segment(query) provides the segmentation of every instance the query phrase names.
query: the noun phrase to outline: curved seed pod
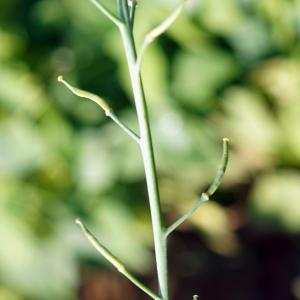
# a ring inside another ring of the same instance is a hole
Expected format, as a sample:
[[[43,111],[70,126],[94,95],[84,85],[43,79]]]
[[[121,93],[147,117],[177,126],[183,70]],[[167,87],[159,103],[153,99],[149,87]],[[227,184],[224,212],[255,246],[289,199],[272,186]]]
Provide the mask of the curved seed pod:
[[[143,291],[151,297],[152,299],[157,300],[162,300],[160,297],[155,294],[152,290],[147,287],[141,282],[132,274],[131,274],[120,260],[115,256],[103,245],[99,242],[99,241],[80,219],[76,219],[76,224],[78,224],[86,237],[98,252],[109,262],[122,274],[126,277],[134,284]]]
[[[229,154],[229,139],[227,138],[223,138],[223,152],[222,157],[217,174],[214,179],[212,183],[206,192],[206,193],[209,197],[213,195],[218,188],[223,178],[228,164]]]
[[[218,171],[210,186],[209,187],[206,192],[201,194],[201,195],[187,212],[171,225],[166,229],[165,234],[166,237],[171,233],[180,225],[188,219],[204,202],[208,201],[218,188],[223,178],[228,164],[229,154],[229,139],[227,138],[223,138],[223,152],[221,160]]]
[[[58,81],[63,83],[71,92],[77,96],[91,100],[99,105],[104,111],[107,117],[109,117],[122,129],[138,143],[140,142],[140,137],[132,130],[127,126],[116,116],[111,108],[106,101],[102,98],[90,92],[85,91],[80,89],[73,86],[63,79],[63,76],[58,76]]]
[[[136,66],[137,71],[140,71],[142,60],[143,57],[146,49],[155,39],[166,31],[176,20],[182,11],[186,0],[181,0],[181,1],[177,8],[161,23],[152,30],[145,36],[144,41],[142,45],[141,50],[139,54],[137,59]]]
[[[166,31],[176,20],[180,14],[184,6],[185,2],[185,0],[182,0],[181,2],[176,9],[172,12],[170,16],[169,16],[160,24],[151,31],[146,35],[145,40],[146,43],[150,43],[155,39]]]
[[[70,84],[66,81],[64,80],[63,76],[59,75],[57,79],[58,81],[63,83],[71,92],[80,97],[88,99],[93,101],[99,105],[104,111],[106,115],[109,115],[112,110],[104,99],[90,92],[85,91],[75,87]]]

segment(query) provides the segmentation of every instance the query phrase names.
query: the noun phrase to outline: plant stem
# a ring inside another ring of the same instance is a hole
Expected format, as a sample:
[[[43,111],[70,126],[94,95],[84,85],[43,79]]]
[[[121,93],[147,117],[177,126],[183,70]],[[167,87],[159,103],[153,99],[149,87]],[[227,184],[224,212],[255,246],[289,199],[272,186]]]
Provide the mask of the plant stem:
[[[138,143],[140,142],[140,138],[137,134],[121,121],[120,120],[114,113],[111,109],[106,115],[109,117],[122,129],[133,139]]]
[[[201,195],[187,212],[171,225],[166,229],[165,234],[165,238],[167,238],[174,230],[188,219],[202,204],[209,200],[209,198],[207,194],[206,193],[202,193]]]
[[[167,247],[164,235],[165,228],[163,224],[162,218],[160,201],[157,176],[150,127],[149,122],[149,118],[142,81],[140,74],[137,70],[136,65],[137,58],[135,44],[131,26],[126,21],[126,25],[119,26],[125,50],[134,96],[140,130],[140,145],[144,166],[149,197],[151,216],[153,228],[154,243],[156,259],[156,263],[160,293],[163,300],[169,300],[167,261]],[[128,8],[122,13],[128,17]]]
[[[93,4],[94,4],[97,9],[102,13],[116,25],[119,27],[121,24],[121,20],[118,18],[108,9],[100,2],[99,2],[96,0],[88,0]]]
[[[149,198],[156,262],[160,297],[158,296],[136,279],[114,255],[98,241],[95,237],[79,219],[77,221],[86,236],[98,251],[124,275],[142,290],[155,300],[169,300],[167,257],[167,236],[187,219],[192,213],[216,191],[224,175],[228,161],[228,139],[223,139],[223,156],[219,170],[215,178],[209,188],[184,215],[168,228],[166,228],[163,222],[154,153],[148,112],[141,74],[140,73],[141,62],[146,48],[156,38],[168,29],[182,11],[185,0],[181,0],[181,2],[177,9],[166,19],[159,25],[146,35],[141,51],[138,58],[133,33],[133,28],[135,13],[135,9],[137,4],[137,0],[116,0],[119,16],[118,18],[100,2],[97,0],[88,0],[92,3],[119,28],[125,50],[137,113],[140,132],[140,137],[117,118],[104,99],[89,92],[81,90],[72,86],[60,77],[57,79],[63,83],[77,96],[89,99],[97,103],[104,110],[106,115],[109,117],[139,144],[143,161]],[[192,299],[197,300],[198,296],[194,295]]]

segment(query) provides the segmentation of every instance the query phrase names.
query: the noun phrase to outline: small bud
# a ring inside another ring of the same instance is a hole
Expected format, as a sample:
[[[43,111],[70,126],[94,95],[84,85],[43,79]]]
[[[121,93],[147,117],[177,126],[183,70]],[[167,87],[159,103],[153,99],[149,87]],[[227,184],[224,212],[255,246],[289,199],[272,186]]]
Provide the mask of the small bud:
[[[161,24],[154,28],[151,32],[147,34],[145,41],[147,43],[151,43],[155,39],[166,31],[176,20],[180,14],[183,9],[185,2],[186,1],[181,1],[180,5],[175,9],[171,15],[164,20]]]
[[[76,218],[75,222],[77,225],[81,225],[82,224],[80,219],[78,218]]]
[[[57,78],[58,82],[62,82],[64,80],[62,75],[59,75]]]

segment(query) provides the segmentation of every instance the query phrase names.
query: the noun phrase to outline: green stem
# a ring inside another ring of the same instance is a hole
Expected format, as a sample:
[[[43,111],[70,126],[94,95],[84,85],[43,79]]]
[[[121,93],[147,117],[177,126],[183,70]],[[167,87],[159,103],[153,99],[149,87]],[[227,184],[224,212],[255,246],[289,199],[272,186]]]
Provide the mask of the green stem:
[[[136,73],[136,64],[137,58],[135,44],[132,31],[130,24],[126,22],[127,26],[119,26],[126,54],[135,102],[140,130],[140,145],[144,166],[148,191],[153,231],[156,260],[159,288],[163,300],[169,300],[167,261],[167,247],[164,235],[165,228],[163,224],[161,210],[155,161],[148,114],[144,91],[141,77],[138,71]],[[128,6],[123,13],[126,17],[125,22],[128,17]]]
[[[206,193],[202,193],[201,195],[195,202],[190,209],[186,212],[182,216],[166,229],[165,234],[165,238],[167,238],[172,232],[189,218],[202,204],[209,200],[209,198],[207,194]]]
[[[138,134],[137,134],[121,121],[120,120],[114,113],[111,109],[106,115],[109,117],[122,129],[132,138],[138,143],[140,142],[140,138]]]
[[[169,300],[167,257],[167,236],[184,221],[205,201],[216,191],[224,175],[228,160],[228,139],[224,139],[224,149],[222,162],[216,177],[209,188],[183,216],[167,229],[163,223],[156,168],[148,112],[142,80],[140,72],[141,61],[146,48],[156,38],[165,31],[176,19],[182,10],[185,0],[181,0],[179,7],[164,21],[147,35],[138,58],[137,55],[133,33],[133,27],[136,7],[137,3],[136,0],[130,0],[130,9],[128,0],[116,0],[117,5],[120,18],[116,16],[101,3],[96,0],[88,0],[119,28],[124,46],[131,80],[140,131],[140,137],[118,119],[104,100],[96,95],[76,88],[64,81],[62,77],[59,77],[59,81],[61,81],[74,93],[79,96],[93,100],[100,105],[107,115],[140,145],[141,152],[145,171],[150,207],[154,240],[154,244],[160,297],[155,294],[134,277],[114,255],[100,243],[90,231],[78,220],[77,222],[81,227],[87,237],[97,250],[123,274],[152,298],[156,300]],[[197,300],[198,296],[194,295],[192,299]]]
[[[122,23],[120,19],[116,17],[113,13],[100,2],[99,2],[96,0],[89,0],[95,7],[109,19],[116,25],[119,27]]]

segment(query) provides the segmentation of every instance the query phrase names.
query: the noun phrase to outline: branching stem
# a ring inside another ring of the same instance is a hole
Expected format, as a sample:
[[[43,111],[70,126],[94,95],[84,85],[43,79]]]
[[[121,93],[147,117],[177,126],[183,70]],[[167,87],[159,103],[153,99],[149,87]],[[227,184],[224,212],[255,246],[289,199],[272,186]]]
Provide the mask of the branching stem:
[[[165,238],[167,238],[172,232],[189,218],[203,203],[209,200],[209,198],[207,194],[206,193],[202,193],[201,195],[195,202],[190,209],[186,212],[182,216],[166,229],[165,234]]]
[[[148,192],[149,198],[155,253],[160,297],[158,296],[137,280],[113,254],[101,244],[80,220],[76,220],[86,236],[89,240],[100,253],[125,276],[137,286],[155,300],[169,300],[167,257],[167,239],[168,235],[187,219],[192,213],[216,191],[224,175],[227,166],[228,158],[228,139],[223,139],[223,155],[219,170],[215,178],[207,191],[200,196],[200,197],[188,211],[168,228],[165,227],[162,216],[157,174],[147,105],[140,70],[143,55],[148,45],[152,43],[155,39],[169,28],[179,15],[182,10],[185,0],[181,0],[180,4],[175,11],[158,26],[148,33],[145,38],[138,56],[136,49],[133,33],[133,27],[137,2],[136,0],[115,0],[118,8],[119,17],[116,16],[97,0],[89,0],[107,17],[119,28],[124,46],[131,82],[137,114],[140,132],[140,137],[119,120],[105,101],[101,98],[91,93],[77,89],[66,82],[60,76],[59,78],[72,92],[81,97],[87,98],[92,100],[99,104],[108,116],[139,144],[143,161]],[[195,295],[194,300],[199,299]]]
[[[160,292],[163,300],[169,300],[167,265],[167,251],[166,242],[164,238],[164,230],[165,230],[162,219],[160,202],[157,178],[153,148],[149,122],[149,118],[142,81],[139,73],[136,72],[136,50],[131,28],[123,26],[120,31],[125,49],[130,75],[134,96],[140,130],[140,146],[143,159],[149,198],[155,249],[158,278]]]
[[[138,143],[140,143],[140,139],[139,135],[138,135],[131,129],[121,121],[120,120],[111,109],[106,115],[109,117],[122,129],[133,139]]]

